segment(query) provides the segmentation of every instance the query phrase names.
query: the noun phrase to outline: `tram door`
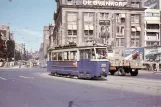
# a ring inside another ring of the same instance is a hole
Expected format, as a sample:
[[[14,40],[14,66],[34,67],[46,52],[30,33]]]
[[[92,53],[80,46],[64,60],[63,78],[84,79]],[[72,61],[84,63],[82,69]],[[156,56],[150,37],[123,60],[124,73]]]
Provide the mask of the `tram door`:
[[[92,50],[90,49],[84,49],[80,50],[80,66],[79,64],[81,71],[89,71],[89,70],[90,66],[89,68],[90,64],[91,61],[89,60],[92,59]]]

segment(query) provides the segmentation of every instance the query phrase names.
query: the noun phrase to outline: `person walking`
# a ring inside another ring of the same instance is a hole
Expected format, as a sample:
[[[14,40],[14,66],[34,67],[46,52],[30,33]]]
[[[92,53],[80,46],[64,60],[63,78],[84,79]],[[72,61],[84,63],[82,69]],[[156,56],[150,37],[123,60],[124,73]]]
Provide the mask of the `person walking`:
[[[159,62],[156,62],[156,67],[155,65],[156,70],[155,68],[154,73],[158,73],[160,70],[159,66]]]
[[[19,68],[21,68],[21,61],[19,64]]]

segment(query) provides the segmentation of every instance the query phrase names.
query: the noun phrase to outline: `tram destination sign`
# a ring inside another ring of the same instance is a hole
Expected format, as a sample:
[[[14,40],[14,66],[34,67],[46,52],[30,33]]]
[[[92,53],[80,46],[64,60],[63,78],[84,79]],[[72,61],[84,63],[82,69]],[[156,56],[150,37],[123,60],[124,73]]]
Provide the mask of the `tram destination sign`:
[[[119,1],[121,2],[117,1],[106,1],[92,0],[83,0],[83,5],[88,5],[99,6],[103,6],[116,7],[125,7],[127,4],[127,2],[123,2]]]

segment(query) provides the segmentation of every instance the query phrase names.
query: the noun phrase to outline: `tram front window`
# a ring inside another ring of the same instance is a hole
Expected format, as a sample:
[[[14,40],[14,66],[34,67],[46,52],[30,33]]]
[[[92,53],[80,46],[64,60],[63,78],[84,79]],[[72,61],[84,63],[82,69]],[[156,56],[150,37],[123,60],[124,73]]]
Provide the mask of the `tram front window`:
[[[107,53],[105,48],[96,48],[96,55],[97,59],[106,59],[106,55]]]

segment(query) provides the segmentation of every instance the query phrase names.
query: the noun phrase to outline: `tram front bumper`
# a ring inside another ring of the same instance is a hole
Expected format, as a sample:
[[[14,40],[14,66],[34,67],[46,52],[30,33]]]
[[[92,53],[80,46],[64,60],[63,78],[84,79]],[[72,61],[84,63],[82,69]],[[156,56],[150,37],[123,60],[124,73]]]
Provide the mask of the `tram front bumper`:
[[[106,72],[102,72],[101,75],[101,77],[107,77],[108,75],[108,73]]]

